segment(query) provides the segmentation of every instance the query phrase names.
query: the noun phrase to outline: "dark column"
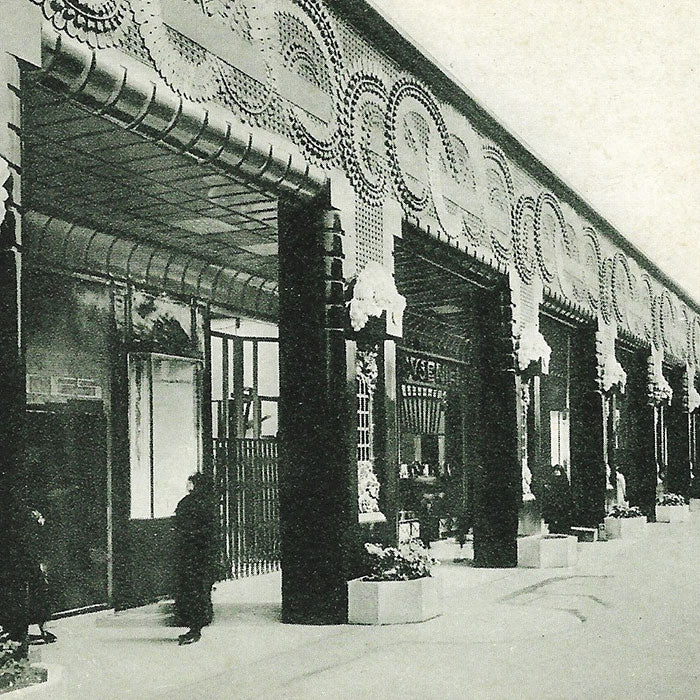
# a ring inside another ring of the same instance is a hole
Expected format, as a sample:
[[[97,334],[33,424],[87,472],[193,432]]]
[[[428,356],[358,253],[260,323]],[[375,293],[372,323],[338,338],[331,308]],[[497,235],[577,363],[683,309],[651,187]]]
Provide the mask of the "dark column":
[[[688,391],[687,376],[684,372],[677,370],[670,373],[669,379],[674,391],[671,405],[666,408],[668,432],[668,463],[667,486],[669,492],[676,493],[689,497],[692,452],[691,447],[691,415],[687,410],[687,395]]]
[[[570,398],[571,478],[574,501],[574,516],[576,524],[585,527],[597,527],[605,515],[606,477],[605,448],[605,415],[604,406],[605,398],[597,383],[596,335],[593,326],[579,329],[572,338],[572,353]]]
[[[279,430],[282,585],[282,616],[286,623],[341,623],[346,620],[348,567],[351,534],[357,530],[357,483],[355,447],[355,371],[352,344],[346,341],[344,329],[343,236],[336,211],[326,209],[324,202],[302,203],[284,200],[279,204],[279,266],[280,426]]]
[[[21,304],[22,270],[21,235],[20,128],[20,93],[19,70],[16,59],[0,49],[0,376],[2,380],[2,400],[0,404],[0,623],[17,641],[24,641],[26,634],[26,602],[23,583],[23,560],[27,550],[24,541],[26,512],[24,508],[25,485],[24,481],[23,436],[25,409],[25,368],[22,341]]]
[[[521,380],[516,372],[512,326],[512,313],[510,293],[507,286],[503,286],[492,292],[484,292],[479,304],[481,333],[480,363],[482,376],[480,404],[480,431],[471,437],[479,442],[480,459],[474,474],[474,547],[475,565],[482,567],[513,567],[517,565],[518,510],[521,498],[521,466],[518,448],[519,402]]]
[[[621,412],[618,457],[626,479],[628,499],[631,505],[639,506],[643,513],[652,520],[655,516],[655,501],[657,474],[654,440],[654,408],[648,404],[647,381],[647,361],[648,351],[636,350],[620,353],[620,360],[627,374],[627,381],[625,394],[621,401]]]

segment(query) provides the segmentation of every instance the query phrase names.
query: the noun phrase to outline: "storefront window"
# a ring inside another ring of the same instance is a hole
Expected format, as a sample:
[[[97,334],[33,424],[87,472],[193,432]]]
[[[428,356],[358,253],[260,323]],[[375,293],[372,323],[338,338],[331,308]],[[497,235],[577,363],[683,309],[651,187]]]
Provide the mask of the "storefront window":
[[[129,356],[131,463],[131,519],[162,518],[172,516],[178,501],[185,495],[187,477],[201,468],[201,442],[200,438],[198,385],[199,363],[194,360],[154,354]]]

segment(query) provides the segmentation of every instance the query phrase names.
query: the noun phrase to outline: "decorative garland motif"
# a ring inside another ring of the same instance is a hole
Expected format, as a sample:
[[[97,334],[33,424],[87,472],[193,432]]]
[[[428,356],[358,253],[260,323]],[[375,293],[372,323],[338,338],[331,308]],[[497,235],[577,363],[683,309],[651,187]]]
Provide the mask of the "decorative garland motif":
[[[128,0],[31,0],[37,5],[41,6],[44,15],[58,31],[65,31],[68,35],[81,41],[95,48],[104,48],[116,45],[114,34],[120,27],[125,16],[129,11],[129,5]]]
[[[417,213],[425,210],[430,198],[429,187],[430,181],[431,157],[437,158],[438,144],[442,143],[449,165],[453,167],[454,160],[446,126],[436,103],[424,87],[412,78],[405,77],[398,80],[394,85],[389,95],[385,126],[388,151],[394,184],[400,200],[413,212]],[[416,160],[426,177],[423,181],[416,179],[417,189],[410,185],[407,162],[412,159]],[[435,159],[431,164],[434,169],[437,165]]]
[[[513,237],[515,245],[515,263],[523,283],[529,284],[535,275],[536,267],[536,261],[533,250],[535,242],[535,235],[534,231],[536,211],[535,201],[529,195],[521,195],[516,204],[513,215]]]
[[[535,239],[535,250],[540,274],[545,284],[552,284],[557,276],[557,240],[564,238],[566,224],[559,203],[550,192],[542,192],[538,197],[535,209],[535,223],[534,227]],[[559,231],[544,231],[544,224],[543,215],[546,205],[550,208],[559,227]],[[555,271],[548,267],[545,252],[545,243],[549,243],[549,260],[553,263]],[[551,240],[547,242],[547,234],[551,235]]]
[[[628,260],[626,256],[621,252],[617,252],[614,256],[612,266],[611,290],[612,298],[612,305],[618,324],[623,325],[627,317],[626,314],[627,309],[623,307],[620,297],[625,291],[629,291],[630,296],[635,292]],[[620,265],[624,271],[627,284],[622,287],[619,283],[620,281],[618,271]]]
[[[146,48],[157,71],[166,83],[177,93],[194,101],[205,101],[213,99],[220,90],[220,81],[219,59],[205,49],[168,27],[163,21],[161,3],[170,0],[132,0],[135,19]],[[187,44],[188,52],[182,51],[182,43]]]
[[[324,67],[333,113],[329,124],[321,123],[296,106],[289,104],[289,119],[295,139],[306,151],[311,158],[324,163],[334,160],[338,154],[341,140],[338,109],[340,103],[342,78],[344,71],[342,56],[330,18],[323,6],[318,0],[290,0],[302,12],[298,14],[294,12],[284,12],[286,16],[294,17],[306,26],[306,19],[310,19],[312,27],[321,40],[315,42],[323,55]],[[317,57],[310,55],[306,57],[316,69]],[[323,83],[317,87],[324,88]]]
[[[368,204],[377,206],[382,205],[385,197],[387,173],[385,158],[384,128],[384,116],[387,100],[387,93],[383,83],[379,77],[363,72],[353,74],[348,83],[344,104],[344,146],[343,150],[346,172],[359,197]],[[378,154],[372,144],[381,145],[381,150]]]
[[[238,108],[255,123],[259,122],[258,117],[269,110],[276,95],[274,76],[272,66],[270,38],[263,31],[261,18],[257,16],[256,9],[253,5],[248,10],[241,0],[209,0],[210,4],[214,2],[227,8],[223,13],[220,9],[219,14],[228,19],[233,32],[260,52],[260,61],[264,64],[265,80],[261,82],[246,75],[223,61],[218,61],[219,79],[223,91]]]
[[[490,238],[491,246],[496,257],[501,263],[505,264],[509,262],[512,251],[513,207],[513,202],[515,195],[515,190],[507,159],[501,150],[495,146],[488,144],[483,147],[484,159],[491,163],[491,171],[497,179],[498,186],[491,187],[487,183],[489,204],[502,211],[506,225],[505,230],[492,226],[490,228]]]

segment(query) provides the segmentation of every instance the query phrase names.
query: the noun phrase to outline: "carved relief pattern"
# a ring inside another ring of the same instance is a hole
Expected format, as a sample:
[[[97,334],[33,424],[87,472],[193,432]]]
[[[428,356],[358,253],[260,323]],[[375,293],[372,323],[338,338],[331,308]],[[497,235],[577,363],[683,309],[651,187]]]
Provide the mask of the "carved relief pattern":
[[[437,167],[440,149],[444,148],[444,156],[450,168],[454,168],[452,151],[444,121],[436,103],[424,88],[411,78],[402,78],[395,83],[390,93],[385,125],[387,142],[392,176],[399,199],[412,211],[417,213],[424,210],[430,200],[430,170]]]
[[[536,273],[535,246],[535,201],[529,195],[521,195],[515,207],[513,218],[513,233],[515,244],[515,263],[521,278],[526,283],[530,283]]]
[[[163,19],[161,3],[168,0],[132,0],[134,15],[143,41],[156,69],[165,82],[176,92],[194,101],[203,101],[212,99],[219,91],[219,80],[218,59],[194,42],[188,39],[166,25]]]
[[[492,219],[489,229],[490,241],[494,255],[500,262],[507,264],[510,258],[512,250],[512,221],[513,203],[515,192],[509,164],[503,152],[497,147],[487,144],[484,148],[484,157],[487,161],[486,174],[488,194],[487,198],[490,208]]]
[[[332,114],[328,125],[294,105],[289,106],[289,116],[294,138],[314,161],[332,162],[339,153],[340,139],[340,128],[338,115],[344,71],[341,53],[331,21],[321,2],[314,0],[293,0],[293,4],[283,13],[278,13],[281,50],[288,67],[294,70],[331,98]],[[290,18],[295,20],[290,27]]]
[[[346,172],[358,195],[368,204],[377,205],[381,204],[385,196],[387,175],[386,152],[384,140],[384,117],[387,99],[387,93],[381,78],[361,72],[353,75],[349,81],[346,91],[344,121],[344,156]]]
[[[112,46],[116,43],[114,33],[118,29],[129,10],[128,0],[31,0],[36,4],[41,6],[44,15],[58,31],[64,31],[70,36],[78,39],[96,48],[103,48]]]

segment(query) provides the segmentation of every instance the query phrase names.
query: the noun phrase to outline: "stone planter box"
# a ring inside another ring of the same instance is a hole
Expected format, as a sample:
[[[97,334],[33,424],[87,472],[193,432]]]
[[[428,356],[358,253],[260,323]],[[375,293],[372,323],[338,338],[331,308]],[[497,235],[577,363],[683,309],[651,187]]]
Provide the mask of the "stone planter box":
[[[689,510],[691,512],[700,512],[700,498],[692,498],[690,499]]]
[[[639,537],[645,534],[647,530],[647,517],[620,518],[608,517],[604,518],[605,530],[608,539],[629,538]]]
[[[517,542],[518,550],[518,566],[530,568],[558,568],[575,566],[577,559],[577,545],[578,541],[576,536],[559,534],[548,534],[539,536],[520,537]]]
[[[381,625],[420,622],[442,615],[442,586],[440,576],[431,576],[407,581],[365,581],[361,579],[354,579],[348,582],[348,622],[354,624]]]
[[[656,518],[657,522],[674,523],[689,521],[690,514],[689,505],[676,505],[666,506],[656,505]]]

